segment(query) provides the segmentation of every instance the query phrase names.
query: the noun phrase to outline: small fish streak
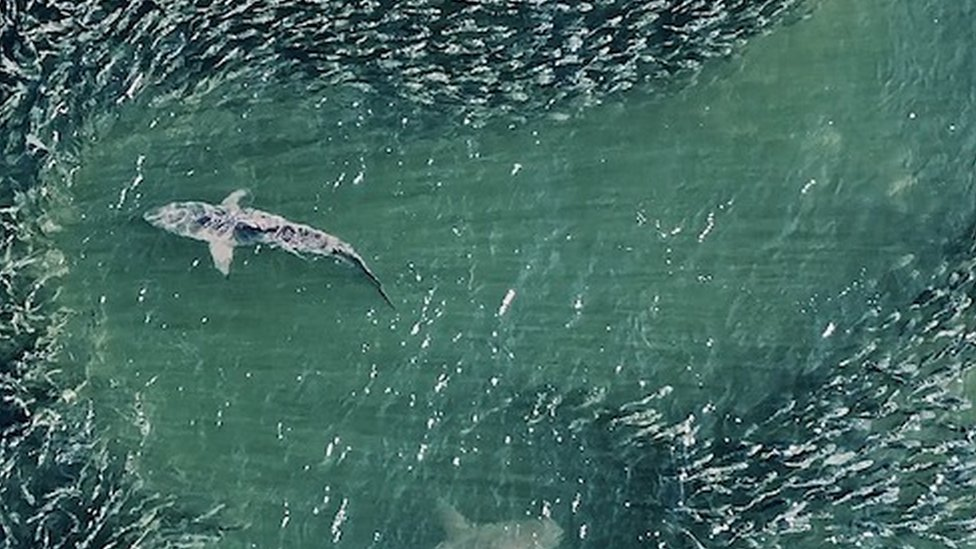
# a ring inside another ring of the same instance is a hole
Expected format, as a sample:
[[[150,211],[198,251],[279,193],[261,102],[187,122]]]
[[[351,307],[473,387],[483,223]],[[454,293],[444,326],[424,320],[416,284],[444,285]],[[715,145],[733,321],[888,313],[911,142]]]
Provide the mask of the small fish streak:
[[[508,289],[508,290],[504,297],[500,306],[497,314],[499,317],[504,315],[517,295],[515,289]]]
[[[706,226],[701,232],[698,236],[698,241],[702,243],[705,239],[713,229],[715,225],[715,216],[714,212],[711,212],[707,215]]]

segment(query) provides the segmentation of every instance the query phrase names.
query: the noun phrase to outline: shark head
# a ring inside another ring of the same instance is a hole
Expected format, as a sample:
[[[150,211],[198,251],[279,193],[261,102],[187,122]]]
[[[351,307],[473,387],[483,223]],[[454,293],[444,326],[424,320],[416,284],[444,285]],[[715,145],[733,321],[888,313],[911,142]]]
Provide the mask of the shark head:
[[[455,509],[445,502],[439,502],[438,509],[442,525],[448,538],[435,549],[554,549],[559,545],[564,531],[549,517],[541,517],[533,519],[483,524],[472,524]]]
[[[171,203],[166,205],[146,211],[143,215],[143,219],[155,227],[171,232],[181,233],[185,228],[194,224],[196,217],[191,208],[187,207],[182,203]]]
[[[175,202],[145,212],[143,218],[151,225],[177,235],[208,242],[210,251],[215,267],[225,276],[229,275],[230,266],[233,259],[233,249],[235,244],[233,234],[235,225],[233,215],[226,207],[213,205],[201,202]]]

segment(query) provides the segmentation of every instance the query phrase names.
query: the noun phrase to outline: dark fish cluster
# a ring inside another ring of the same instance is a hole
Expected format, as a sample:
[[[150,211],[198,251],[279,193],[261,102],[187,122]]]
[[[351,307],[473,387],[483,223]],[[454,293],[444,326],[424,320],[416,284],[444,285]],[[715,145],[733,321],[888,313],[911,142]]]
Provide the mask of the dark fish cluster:
[[[763,401],[750,403],[746,413],[732,413],[719,404],[690,407],[677,401],[666,386],[628,404],[609,404],[600,393],[547,386],[525,391],[495,415],[464,429],[455,446],[493,445],[493,433],[508,433],[530,454],[520,459],[520,467],[531,467],[538,490],[546,499],[572,503],[573,511],[558,516],[568,531],[575,531],[592,546],[637,547],[788,547],[792,545],[851,547],[971,547],[976,545],[976,426],[965,384],[976,363],[976,230],[965,233],[966,248],[938,268],[928,286],[900,307],[871,309],[859,323],[845,330],[843,346],[816,358]]]
[[[714,406],[688,408],[675,400],[666,387],[627,404],[608,404],[600,393],[547,386],[523,392],[504,409],[464,430],[454,446],[492,446],[494,433],[507,433],[529,454],[520,458],[519,467],[530,468],[539,494],[573,509],[558,515],[562,526],[586,541],[585,546],[642,547],[788,547],[792,545],[851,547],[972,547],[976,542],[976,427],[972,420],[972,403],[963,386],[976,364],[976,250],[971,232],[966,253],[941,266],[928,287],[900,308],[872,311],[846,334],[846,344],[794,378],[782,382],[782,389],[738,415]]]
[[[0,547],[15,548],[131,546],[139,540],[147,546],[164,546],[175,542],[191,547],[217,538],[222,527],[175,504],[173,499],[144,490],[139,479],[126,469],[126,456],[113,453],[99,435],[90,407],[79,403],[73,386],[79,379],[53,369],[56,360],[63,360],[65,314],[50,307],[63,266],[59,253],[49,248],[36,223],[43,213],[37,208],[45,199],[30,189],[11,205],[0,208],[3,259],[0,265]]]
[[[604,99],[607,95],[647,83],[647,90],[664,90],[698,72],[706,60],[728,55],[747,38],[802,10],[803,0],[685,0],[561,2],[426,2],[306,2],[262,0],[90,2],[4,0],[0,7],[0,114],[5,126],[0,145],[10,177],[23,188],[37,168],[36,160],[55,147],[77,147],[72,141],[89,115],[137,97],[146,88],[178,95],[212,87],[235,78],[304,79],[317,87],[350,86],[398,113],[431,107],[438,116],[451,111],[455,120],[482,119],[501,112],[524,118],[548,111],[559,113]]]
[[[817,535],[839,546],[970,546],[976,542],[976,427],[967,419],[971,403],[961,384],[976,363],[976,316],[973,307],[976,291],[976,250],[970,248],[968,256],[936,275],[936,282],[906,306],[867,320],[850,337],[856,345],[825,360],[816,371],[797,377],[780,394],[758,404],[746,417],[693,417],[679,430],[652,413],[658,403],[647,401],[630,404],[600,419],[613,434],[619,467],[629,470],[635,481],[629,485],[634,509],[655,510],[658,517],[668,517],[657,526],[678,538],[696,539],[707,545],[781,546]],[[649,453],[668,456],[658,461],[644,459]]]

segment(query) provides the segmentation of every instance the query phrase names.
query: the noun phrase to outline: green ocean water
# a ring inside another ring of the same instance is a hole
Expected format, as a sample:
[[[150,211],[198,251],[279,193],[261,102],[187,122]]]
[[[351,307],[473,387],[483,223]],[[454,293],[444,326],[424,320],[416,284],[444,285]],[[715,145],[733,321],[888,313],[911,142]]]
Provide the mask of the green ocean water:
[[[240,528],[226,533],[222,547],[434,547],[445,536],[431,510],[443,498],[477,521],[507,520],[545,511],[567,531],[563,547],[587,546],[599,510],[623,504],[614,494],[582,492],[586,479],[555,474],[545,456],[573,455],[556,435],[540,450],[528,418],[516,425],[490,422],[494,414],[541,387],[594,392],[604,403],[625,402],[662,389],[673,395],[673,421],[710,407],[736,416],[775,392],[795,390],[791,380],[813,360],[852,344],[849,333],[872,304],[910,300],[972,212],[971,163],[957,159],[971,80],[941,78],[942,61],[959,53],[941,49],[972,30],[968,23],[925,20],[904,3],[823,1],[810,16],[753,41],[739,56],[709,65],[694,85],[657,98],[636,90],[583,111],[468,126],[379,110],[347,89],[241,83],[184,98],[166,96],[129,103],[93,123],[76,172],[47,175],[66,191],[56,241],[70,264],[58,302],[73,311],[74,353],[88,365],[80,397],[92,400],[108,437],[128,452],[150,487],[202,502],[223,502]],[[250,205],[321,228],[354,244],[383,281],[397,308],[391,312],[357,273],[328,261],[304,261],[279,251],[240,249],[228,280],[211,267],[206,245],[154,230],[139,217],[146,209],[179,199],[218,202],[237,188],[251,189]],[[613,546],[625,547],[633,539],[607,540]],[[823,546],[814,532],[807,547]]]

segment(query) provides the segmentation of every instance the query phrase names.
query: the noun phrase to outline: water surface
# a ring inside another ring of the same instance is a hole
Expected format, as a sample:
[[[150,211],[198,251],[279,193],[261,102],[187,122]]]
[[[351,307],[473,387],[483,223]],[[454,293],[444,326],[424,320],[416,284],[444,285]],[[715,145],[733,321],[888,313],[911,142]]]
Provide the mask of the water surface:
[[[963,74],[935,86],[969,55],[966,19],[929,3],[822,1],[808,16],[753,39],[735,57],[707,62],[694,82],[659,94],[637,87],[576,108],[500,112],[471,123],[465,111],[382,101],[353,82],[323,87],[300,78],[288,83],[249,74],[198,92],[139,95],[93,118],[74,170],[47,173],[64,198],[54,217],[63,230],[54,238],[70,267],[57,303],[72,309],[72,358],[83,357],[87,381],[82,396],[92,402],[106,436],[134,453],[133,466],[149,487],[207,507],[226,502],[224,547],[434,547],[445,536],[431,509],[442,498],[479,522],[548,514],[567,531],[562,547],[784,543],[816,548],[837,541],[839,518],[806,528],[774,528],[797,512],[743,508],[738,515],[772,527],[725,540],[719,518],[687,520],[685,495],[648,484],[647,529],[633,522],[634,494],[648,478],[622,473],[611,429],[587,426],[597,413],[654,395],[665,426],[697,425],[688,449],[738,423],[783,444],[803,445],[757,419],[761,402],[802,399],[863,346],[863,319],[910,303],[957,244],[972,213],[971,163],[957,156],[973,143],[971,78]],[[213,269],[205,245],[158,231],[141,220],[142,211],[174,200],[218,201],[238,188],[251,189],[250,205],[322,228],[354,244],[383,281],[398,309],[390,311],[356,272],[326,260],[309,262],[271,249],[238,249],[229,280]],[[636,469],[697,471],[676,444],[629,465]],[[810,492],[810,509],[844,505],[844,500]]]

